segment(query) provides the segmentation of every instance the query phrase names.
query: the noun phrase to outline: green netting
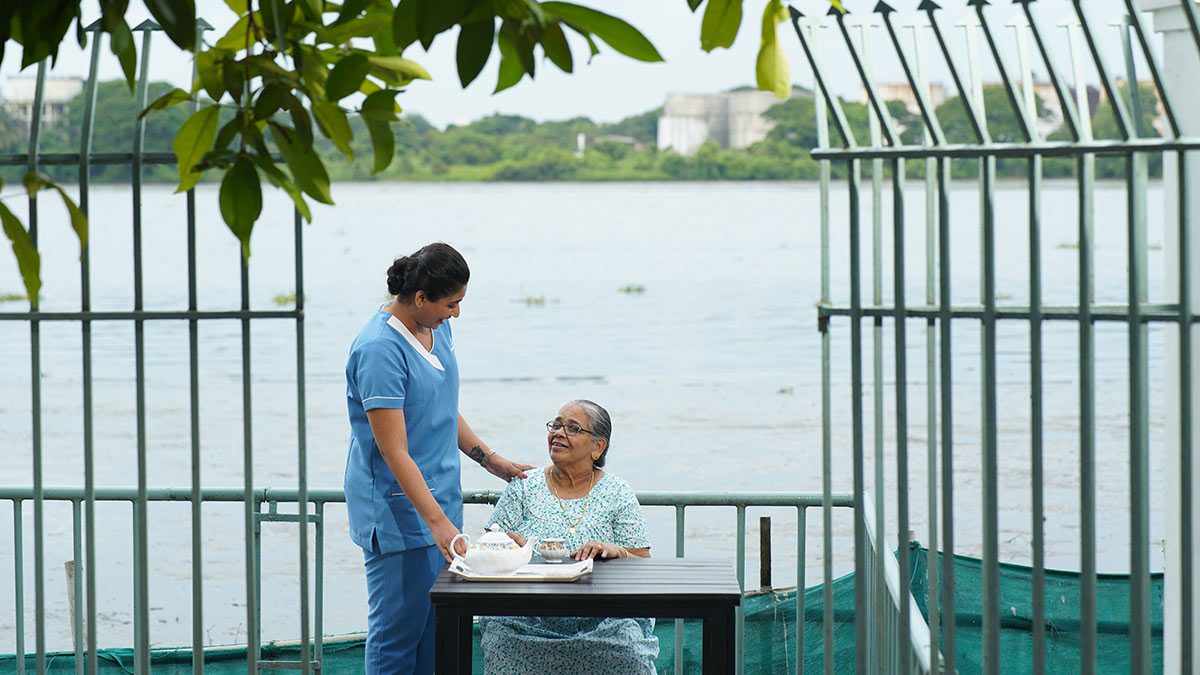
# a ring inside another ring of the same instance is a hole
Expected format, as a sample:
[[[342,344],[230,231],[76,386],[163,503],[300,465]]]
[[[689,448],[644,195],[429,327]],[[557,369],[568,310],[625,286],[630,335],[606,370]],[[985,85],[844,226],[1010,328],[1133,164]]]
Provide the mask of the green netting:
[[[745,596],[745,673],[795,673],[796,591],[779,590]],[[1048,572],[1046,579],[1047,660],[1049,673],[1071,673],[1079,671],[1079,576],[1073,573]],[[1031,573],[1028,567],[1001,565],[1001,628],[1002,672],[1023,673],[1032,671]],[[1128,634],[1129,590],[1127,575],[1100,575],[1098,582],[1098,672],[1120,674],[1130,672]],[[981,629],[980,560],[956,556],[958,671],[963,675],[981,672]],[[837,673],[854,673],[854,582],[852,574],[833,581],[834,626],[833,652]],[[815,586],[805,591],[805,672],[823,672],[823,587]],[[359,636],[328,638],[324,650],[324,673],[362,673],[363,638]],[[244,648],[230,647],[205,650],[206,673],[245,673]],[[152,667],[155,674],[191,673],[191,650],[183,648],[153,650]],[[1152,577],[1152,650],[1155,673],[1162,673],[1162,575]],[[697,621],[684,621],[683,673],[699,672],[702,652],[701,624]],[[911,549],[913,594],[922,613],[927,613],[927,551],[914,544]],[[656,627],[661,649],[657,664],[660,673],[674,673],[674,619],[660,619]],[[115,649],[99,652],[100,674],[133,673],[132,649]],[[299,646],[271,644],[262,647],[265,660],[296,660]],[[74,673],[75,663],[72,653],[49,654],[47,673]],[[16,656],[0,656],[0,675],[16,672]],[[474,673],[482,673],[482,660],[476,628]],[[27,657],[27,668],[33,673],[33,657]]]
[[[1045,582],[1045,607],[1047,671],[1053,673],[1078,673],[1080,658],[1080,593],[1079,574],[1070,572],[1047,571]],[[1011,564],[1000,564],[1000,647],[1003,673],[1032,673],[1032,573],[1030,568]],[[1128,575],[1097,575],[1097,664],[1099,673],[1125,674],[1131,672],[1129,638],[1130,592]],[[955,555],[957,665],[960,675],[971,675],[982,672],[981,655],[981,560]],[[1152,668],[1154,673],[1163,673],[1163,576],[1155,573],[1151,579],[1150,595]],[[912,549],[912,592],[923,614],[927,617],[928,570],[926,549],[913,545]],[[940,582],[941,553],[938,562]]]

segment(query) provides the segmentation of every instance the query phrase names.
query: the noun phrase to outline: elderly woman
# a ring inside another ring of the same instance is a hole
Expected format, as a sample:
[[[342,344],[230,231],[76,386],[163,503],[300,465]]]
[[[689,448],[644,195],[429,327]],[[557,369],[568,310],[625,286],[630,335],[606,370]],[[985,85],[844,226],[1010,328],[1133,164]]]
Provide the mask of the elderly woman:
[[[487,527],[497,524],[522,546],[528,537],[564,538],[576,561],[588,558],[612,559],[650,556],[643,515],[632,488],[622,479],[602,470],[610,444],[612,424],[607,411],[587,399],[566,403],[547,425],[549,454],[552,465],[540,471],[530,471],[526,480],[511,482],[499,501]],[[658,647],[651,619],[560,617],[481,617],[480,625],[486,673],[653,673]]]

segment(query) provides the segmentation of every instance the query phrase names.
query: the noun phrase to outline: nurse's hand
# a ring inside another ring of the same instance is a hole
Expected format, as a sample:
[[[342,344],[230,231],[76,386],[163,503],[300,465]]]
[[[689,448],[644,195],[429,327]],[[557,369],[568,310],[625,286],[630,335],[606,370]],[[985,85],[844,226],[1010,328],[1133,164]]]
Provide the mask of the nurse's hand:
[[[438,548],[445,558],[448,563],[453,562],[453,556],[450,550],[450,544],[454,537],[461,533],[449,519],[445,519],[440,522],[436,523],[431,526],[431,533]],[[459,540],[456,545],[459,555],[465,555],[467,551],[466,545],[463,540]]]
[[[526,478],[525,470],[536,468],[534,466],[511,461],[497,454],[492,454],[488,459],[485,467],[488,472],[506,481],[510,481],[514,478]]]

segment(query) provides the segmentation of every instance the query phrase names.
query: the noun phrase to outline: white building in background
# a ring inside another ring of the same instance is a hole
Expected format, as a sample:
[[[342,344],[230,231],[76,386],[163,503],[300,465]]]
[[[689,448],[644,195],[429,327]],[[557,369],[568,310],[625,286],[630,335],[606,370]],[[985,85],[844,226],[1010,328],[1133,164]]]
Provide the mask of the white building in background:
[[[83,79],[73,77],[48,77],[45,83],[42,106],[42,125],[52,124],[67,113],[69,102],[83,91]],[[37,79],[32,77],[7,78],[0,92],[0,104],[9,115],[24,124],[28,124],[32,118]]]
[[[658,122],[657,147],[661,150],[669,149],[681,155],[693,156],[702,144],[711,139],[723,148],[744,148],[763,140],[774,124],[762,115],[768,109],[781,102],[773,93],[753,90],[708,94],[681,94],[668,96]]]

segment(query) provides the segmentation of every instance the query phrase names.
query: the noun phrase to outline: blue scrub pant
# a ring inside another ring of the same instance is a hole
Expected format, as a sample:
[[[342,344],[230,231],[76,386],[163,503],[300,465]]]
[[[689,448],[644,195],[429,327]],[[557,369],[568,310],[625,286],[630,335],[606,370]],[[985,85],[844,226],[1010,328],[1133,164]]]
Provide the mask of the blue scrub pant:
[[[365,550],[365,565],[368,594],[368,633],[365,651],[365,672],[369,675],[427,675],[434,672],[435,658],[435,615],[430,601],[429,592],[438,574],[445,565],[445,560],[436,545],[387,554]]]

